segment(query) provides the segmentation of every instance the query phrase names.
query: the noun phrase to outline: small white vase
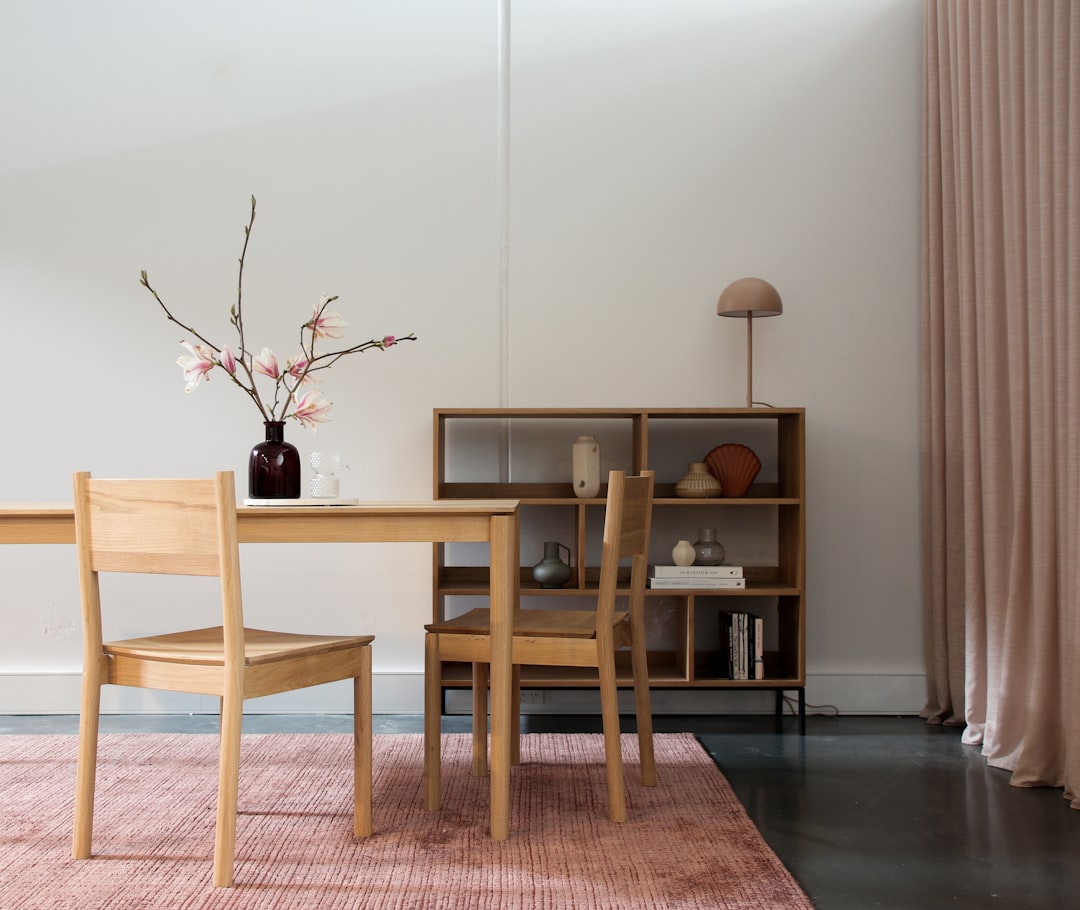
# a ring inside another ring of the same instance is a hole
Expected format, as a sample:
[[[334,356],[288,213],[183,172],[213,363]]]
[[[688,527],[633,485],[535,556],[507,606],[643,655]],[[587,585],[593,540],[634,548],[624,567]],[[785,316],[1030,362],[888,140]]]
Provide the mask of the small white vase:
[[[324,498],[335,499],[339,497],[339,479],[335,473],[340,461],[340,456],[334,453],[311,452],[309,459],[309,463],[314,473],[310,480],[310,494],[312,498]]]
[[[680,539],[672,550],[672,559],[675,566],[689,566],[693,565],[696,555],[695,547],[686,539]]]
[[[585,499],[595,497],[600,490],[600,446],[595,436],[587,435],[582,435],[572,444],[572,457],[573,487],[576,497]]]

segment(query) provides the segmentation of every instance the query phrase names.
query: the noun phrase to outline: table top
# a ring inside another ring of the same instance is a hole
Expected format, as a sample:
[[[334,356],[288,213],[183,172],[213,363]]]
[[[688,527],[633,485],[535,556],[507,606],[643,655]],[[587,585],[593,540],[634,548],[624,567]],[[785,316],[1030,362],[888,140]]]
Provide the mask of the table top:
[[[301,514],[324,514],[330,512],[359,514],[460,513],[482,513],[489,514],[512,513],[518,508],[519,501],[514,499],[443,499],[437,500],[379,501],[364,501],[349,505],[258,506],[239,503],[237,507],[238,516],[244,513]],[[53,502],[0,503],[0,519],[23,517],[73,517],[73,503]]]
[[[494,517],[515,515],[519,507],[518,500],[490,499],[448,499],[444,500],[362,502],[355,505],[318,506],[237,506],[237,523],[240,542],[480,541],[489,539],[488,521]],[[0,544],[74,543],[74,513],[72,503],[27,502],[23,503],[0,503]]]

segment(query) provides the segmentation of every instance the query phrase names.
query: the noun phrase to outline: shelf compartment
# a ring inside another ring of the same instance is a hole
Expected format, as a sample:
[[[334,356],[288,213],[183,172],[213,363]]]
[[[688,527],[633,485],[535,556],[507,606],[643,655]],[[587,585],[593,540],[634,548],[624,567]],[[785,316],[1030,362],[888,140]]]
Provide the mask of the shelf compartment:
[[[574,496],[572,482],[568,480],[564,482],[448,482],[441,485],[439,498],[494,499],[513,499],[520,500],[525,504],[555,504],[564,506],[568,504],[592,502],[601,505],[606,502],[607,484],[603,482],[597,497],[593,499],[580,499]]]
[[[723,677],[709,672],[710,660],[715,656],[703,651],[695,654],[695,667],[699,668],[693,679],[695,686],[752,688],[759,687],[777,687],[782,684],[790,688],[805,686],[805,678],[797,674],[793,668],[786,665],[780,652],[776,651],[765,651],[764,658],[767,676],[763,679],[737,680]]]
[[[747,588],[735,589],[679,588],[647,589],[645,593],[646,599],[665,597],[713,596],[718,597],[753,597],[795,595],[801,593],[801,589],[789,586],[748,582]],[[521,585],[521,597],[527,596],[561,598],[587,596],[595,597],[598,591],[596,587],[572,587],[570,583],[560,588],[548,589],[532,583]],[[488,583],[473,584],[457,581],[443,581],[436,589],[437,594],[445,596],[489,596]],[[618,596],[627,596],[629,592],[620,588]]]
[[[596,435],[601,441],[601,478],[613,467],[636,472],[640,465],[636,457],[642,416],[633,412],[568,409],[482,409],[467,411],[435,410],[435,490],[437,498],[507,498],[530,499],[560,498],[573,502],[572,445],[580,434]]]
[[[674,483],[655,486],[654,505],[666,506],[721,507],[779,505],[798,505],[801,501],[795,497],[780,495],[778,486],[774,484],[764,485],[753,485],[747,492],[746,496],[737,498],[731,497],[689,498],[673,496]]]
[[[762,679],[737,680],[724,677],[709,670],[716,657],[715,653],[703,651],[696,652],[694,662],[695,668],[694,683],[695,687],[719,688],[786,688],[805,686],[805,681],[783,666],[781,654],[776,651],[766,650],[764,657],[767,676]]]
[[[775,596],[801,593],[801,588],[787,579],[781,577],[781,569],[777,566],[744,566],[744,572],[747,582],[746,589],[646,588],[646,598],[669,596],[707,595],[720,596]],[[485,566],[445,566],[438,570],[437,593],[451,595],[487,595],[489,591],[489,568]],[[532,566],[519,568],[519,578],[522,595],[557,596],[597,594],[599,579],[599,567],[586,567],[583,584],[573,567],[571,577],[561,588],[542,588],[532,579]],[[629,568],[620,567],[618,578],[618,595],[624,597],[629,595]]]
[[[597,687],[599,683],[597,670],[589,668],[544,667],[525,665],[521,667],[522,688],[562,688]],[[647,656],[650,686],[686,686],[689,681],[685,663],[681,661],[678,652],[649,651]],[[471,667],[468,663],[454,662],[443,662],[443,681],[445,687],[471,688]],[[629,650],[618,654],[616,660],[617,683],[621,687],[632,686],[632,671]]]

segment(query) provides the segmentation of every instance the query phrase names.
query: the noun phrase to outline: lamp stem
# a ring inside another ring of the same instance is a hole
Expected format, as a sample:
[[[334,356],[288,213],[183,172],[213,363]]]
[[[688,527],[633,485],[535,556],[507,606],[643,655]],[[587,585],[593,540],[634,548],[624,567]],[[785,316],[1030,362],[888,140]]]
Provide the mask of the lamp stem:
[[[753,313],[747,313],[747,354],[746,358],[747,368],[747,381],[746,408],[752,408],[752,331]]]

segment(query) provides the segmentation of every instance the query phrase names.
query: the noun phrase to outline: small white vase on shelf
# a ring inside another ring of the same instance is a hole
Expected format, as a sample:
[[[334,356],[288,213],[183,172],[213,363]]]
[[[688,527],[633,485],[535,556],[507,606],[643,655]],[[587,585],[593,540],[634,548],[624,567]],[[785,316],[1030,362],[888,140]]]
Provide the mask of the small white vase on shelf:
[[[594,435],[580,435],[572,446],[573,489],[576,496],[583,499],[592,498],[598,494],[600,487],[600,445]]]
[[[673,564],[677,566],[692,566],[696,557],[696,551],[694,546],[686,539],[680,539],[672,550],[672,556]]]

